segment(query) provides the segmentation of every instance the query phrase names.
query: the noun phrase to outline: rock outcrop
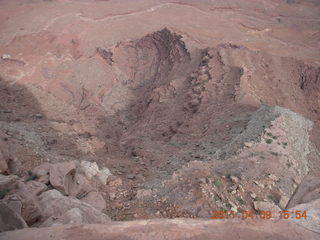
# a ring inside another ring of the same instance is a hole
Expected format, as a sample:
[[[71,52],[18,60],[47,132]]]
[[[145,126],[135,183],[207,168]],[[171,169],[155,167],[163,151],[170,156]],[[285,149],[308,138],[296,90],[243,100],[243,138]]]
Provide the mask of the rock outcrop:
[[[103,239],[108,240],[120,239],[141,240],[163,240],[167,239],[174,240],[189,239],[200,240],[209,239],[222,240],[245,239],[252,239],[267,240],[271,239],[292,240],[299,240],[303,239],[314,240],[319,240],[319,235],[293,223],[289,220],[276,221],[270,220],[265,220],[257,221],[253,220],[243,221],[210,220],[176,219],[155,219],[151,220],[144,220],[128,222],[114,222],[102,225],[78,225],[56,226],[48,228],[39,228],[25,229],[18,231],[7,232],[0,234],[0,240],[21,240],[30,239],[39,240],[46,239],[49,235],[54,239],[76,240],[80,237],[87,240]]]
[[[20,229],[28,227],[26,223],[23,218],[14,211],[13,212],[12,208],[3,203],[0,203],[0,232],[13,230]]]
[[[100,224],[109,222],[110,218],[104,214],[99,211],[101,209],[101,202],[100,205],[100,209],[98,207],[96,208],[89,204],[72,197],[67,197],[62,195],[59,191],[55,190],[50,190],[45,192],[39,196],[39,200],[41,208],[41,214],[43,219],[47,219],[40,226],[48,226],[77,223],[89,224]],[[89,202],[92,203],[97,203],[95,202]],[[103,202],[103,200],[98,199]]]
[[[308,203],[314,200],[319,199],[320,199],[320,177],[308,176],[303,179],[303,180],[299,185],[294,194],[291,198],[286,207],[289,208],[295,207],[296,205],[301,204]]]
[[[81,170],[75,161],[52,164],[46,163],[36,167],[30,171],[26,179],[20,178],[14,175],[0,175],[0,190],[3,195],[0,200],[5,207],[11,209],[14,213],[10,212],[13,219],[22,219],[26,224],[16,224],[18,228],[29,226],[48,226],[77,223],[93,223],[100,224],[109,222],[110,218],[102,212],[106,207],[106,201],[99,192],[96,187],[102,182],[98,179],[91,178],[100,172],[99,167],[97,172],[89,179],[82,174],[87,170],[82,165]],[[15,227],[14,223],[4,226],[2,230],[8,230]],[[111,174],[109,170],[107,178]],[[106,171],[104,167],[102,174]]]

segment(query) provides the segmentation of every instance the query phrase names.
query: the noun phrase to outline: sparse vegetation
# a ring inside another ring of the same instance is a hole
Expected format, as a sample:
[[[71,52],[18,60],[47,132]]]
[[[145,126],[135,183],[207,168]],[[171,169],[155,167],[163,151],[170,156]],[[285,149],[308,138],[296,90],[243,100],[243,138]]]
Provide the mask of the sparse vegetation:
[[[275,152],[270,152],[271,154],[275,156],[279,156],[279,153]]]
[[[265,134],[269,137],[270,137],[275,140],[279,137],[278,136],[274,136],[272,133],[268,132]]]
[[[222,184],[221,183],[219,180],[215,180],[217,181],[214,181],[214,185],[217,187],[218,187]]]
[[[272,139],[267,139],[266,142],[267,144],[271,144],[273,141]]]
[[[274,203],[278,204],[279,202],[279,200],[276,196],[272,195],[268,195],[268,198],[274,202]]]
[[[8,194],[9,190],[5,189],[5,190],[0,191],[0,199],[2,199]]]

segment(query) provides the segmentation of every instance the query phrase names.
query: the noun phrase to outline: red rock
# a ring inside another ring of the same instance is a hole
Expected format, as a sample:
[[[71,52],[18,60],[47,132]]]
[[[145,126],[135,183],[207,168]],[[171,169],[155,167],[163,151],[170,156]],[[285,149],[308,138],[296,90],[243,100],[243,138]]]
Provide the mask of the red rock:
[[[90,183],[83,175],[76,173],[73,178],[69,180],[68,185],[66,190],[69,196],[79,196],[84,195],[89,192],[93,190],[95,190],[94,189]]]
[[[75,212],[81,212],[82,219],[82,223],[105,223],[110,221],[110,218],[92,206],[73,197],[64,196],[56,190],[50,190],[40,195],[39,200],[40,198],[41,211],[42,219],[47,220],[43,224],[43,226],[49,226],[66,221],[66,219],[70,219],[65,215],[69,210],[77,208],[81,210]]]
[[[61,162],[63,163],[52,164],[50,168],[50,182],[53,187],[66,194],[68,194],[68,191],[70,183],[72,182],[75,175],[75,172],[76,166],[74,162]]]
[[[252,220],[248,219],[243,221],[209,220],[175,219],[153,219],[151,220],[143,220],[127,222],[113,222],[105,224],[75,225],[56,226],[47,228],[33,228],[16,231],[6,232],[0,235],[0,240],[23,240],[27,239],[38,240],[48,239],[48,236],[53,239],[76,240],[81,236],[81,239],[90,240],[104,239],[105,240],[125,239],[136,240],[180,240],[184,239],[203,240],[219,240],[250,239],[268,240],[272,239],[277,240],[303,240],[301,239],[315,240],[319,240],[319,234],[308,230],[288,220],[272,221],[274,220]]]
[[[89,204],[100,211],[104,210],[106,207],[106,202],[105,200],[100,193],[96,192],[91,192],[86,195],[86,196],[81,199],[81,201],[85,202]]]

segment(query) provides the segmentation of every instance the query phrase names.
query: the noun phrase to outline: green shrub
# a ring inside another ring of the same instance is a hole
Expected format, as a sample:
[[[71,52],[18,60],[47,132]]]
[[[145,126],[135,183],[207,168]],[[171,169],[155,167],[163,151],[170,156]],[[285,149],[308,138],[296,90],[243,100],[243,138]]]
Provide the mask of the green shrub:
[[[5,190],[0,191],[0,199],[2,199],[8,194],[9,190],[5,189]]]
[[[217,179],[214,183],[215,186],[219,187],[221,184],[222,183],[218,180]]]
[[[271,144],[273,141],[272,139],[267,139],[266,142],[267,144]]]

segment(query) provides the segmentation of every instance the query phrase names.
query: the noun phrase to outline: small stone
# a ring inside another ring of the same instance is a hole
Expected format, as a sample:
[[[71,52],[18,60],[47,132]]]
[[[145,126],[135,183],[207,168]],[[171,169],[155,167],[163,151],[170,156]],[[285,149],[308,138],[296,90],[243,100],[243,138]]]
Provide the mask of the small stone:
[[[204,82],[208,80],[209,80],[209,76],[206,74],[200,74],[202,75],[198,76],[197,80],[200,82]]]
[[[253,143],[251,142],[245,142],[244,145],[249,148],[253,146]]]
[[[254,199],[258,196],[254,193],[251,193],[250,196]]]
[[[6,59],[10,59],[11,57],[12,56],[8,54],[4,54],[0,57],[4,60]]]
[[[254,181],[255,184],[261,188],[263,188],[264,190],[265,186],[263,184],[257,181]]]
[[[238,192],[235,190],[234,190],[230,193],[234,195]]]
[[[279,179],[278,177],[273,174],[270,174],[268,177],[273,180],[276,181],[280,180]]]
[[[207,68],[203,66],[201,68],[200,66],[199,73],[201,74],[205,74],[207,72]]]
[[[237,210],[237,207],[231,207],[231,211],[236,212],[237,212],[238,208]]]
[[[131,179],[135,179],[135,175],[134,174],[130,174],[126,176],[128,177],[126,178]]]
[[[239,178],[235,176],[230,176],[231,181],[234,183],[238,183],[239,182]]]
[[[229,201],[229,203],[232,207],[237,209],[237,205],[231,201]]]
[[[41,114],[36,114],[35,117],[39,119],[43,118],[43,115]]]
[[[243,186],[241,185],[239,185],[237,189],[242,192],[245,192]]]

